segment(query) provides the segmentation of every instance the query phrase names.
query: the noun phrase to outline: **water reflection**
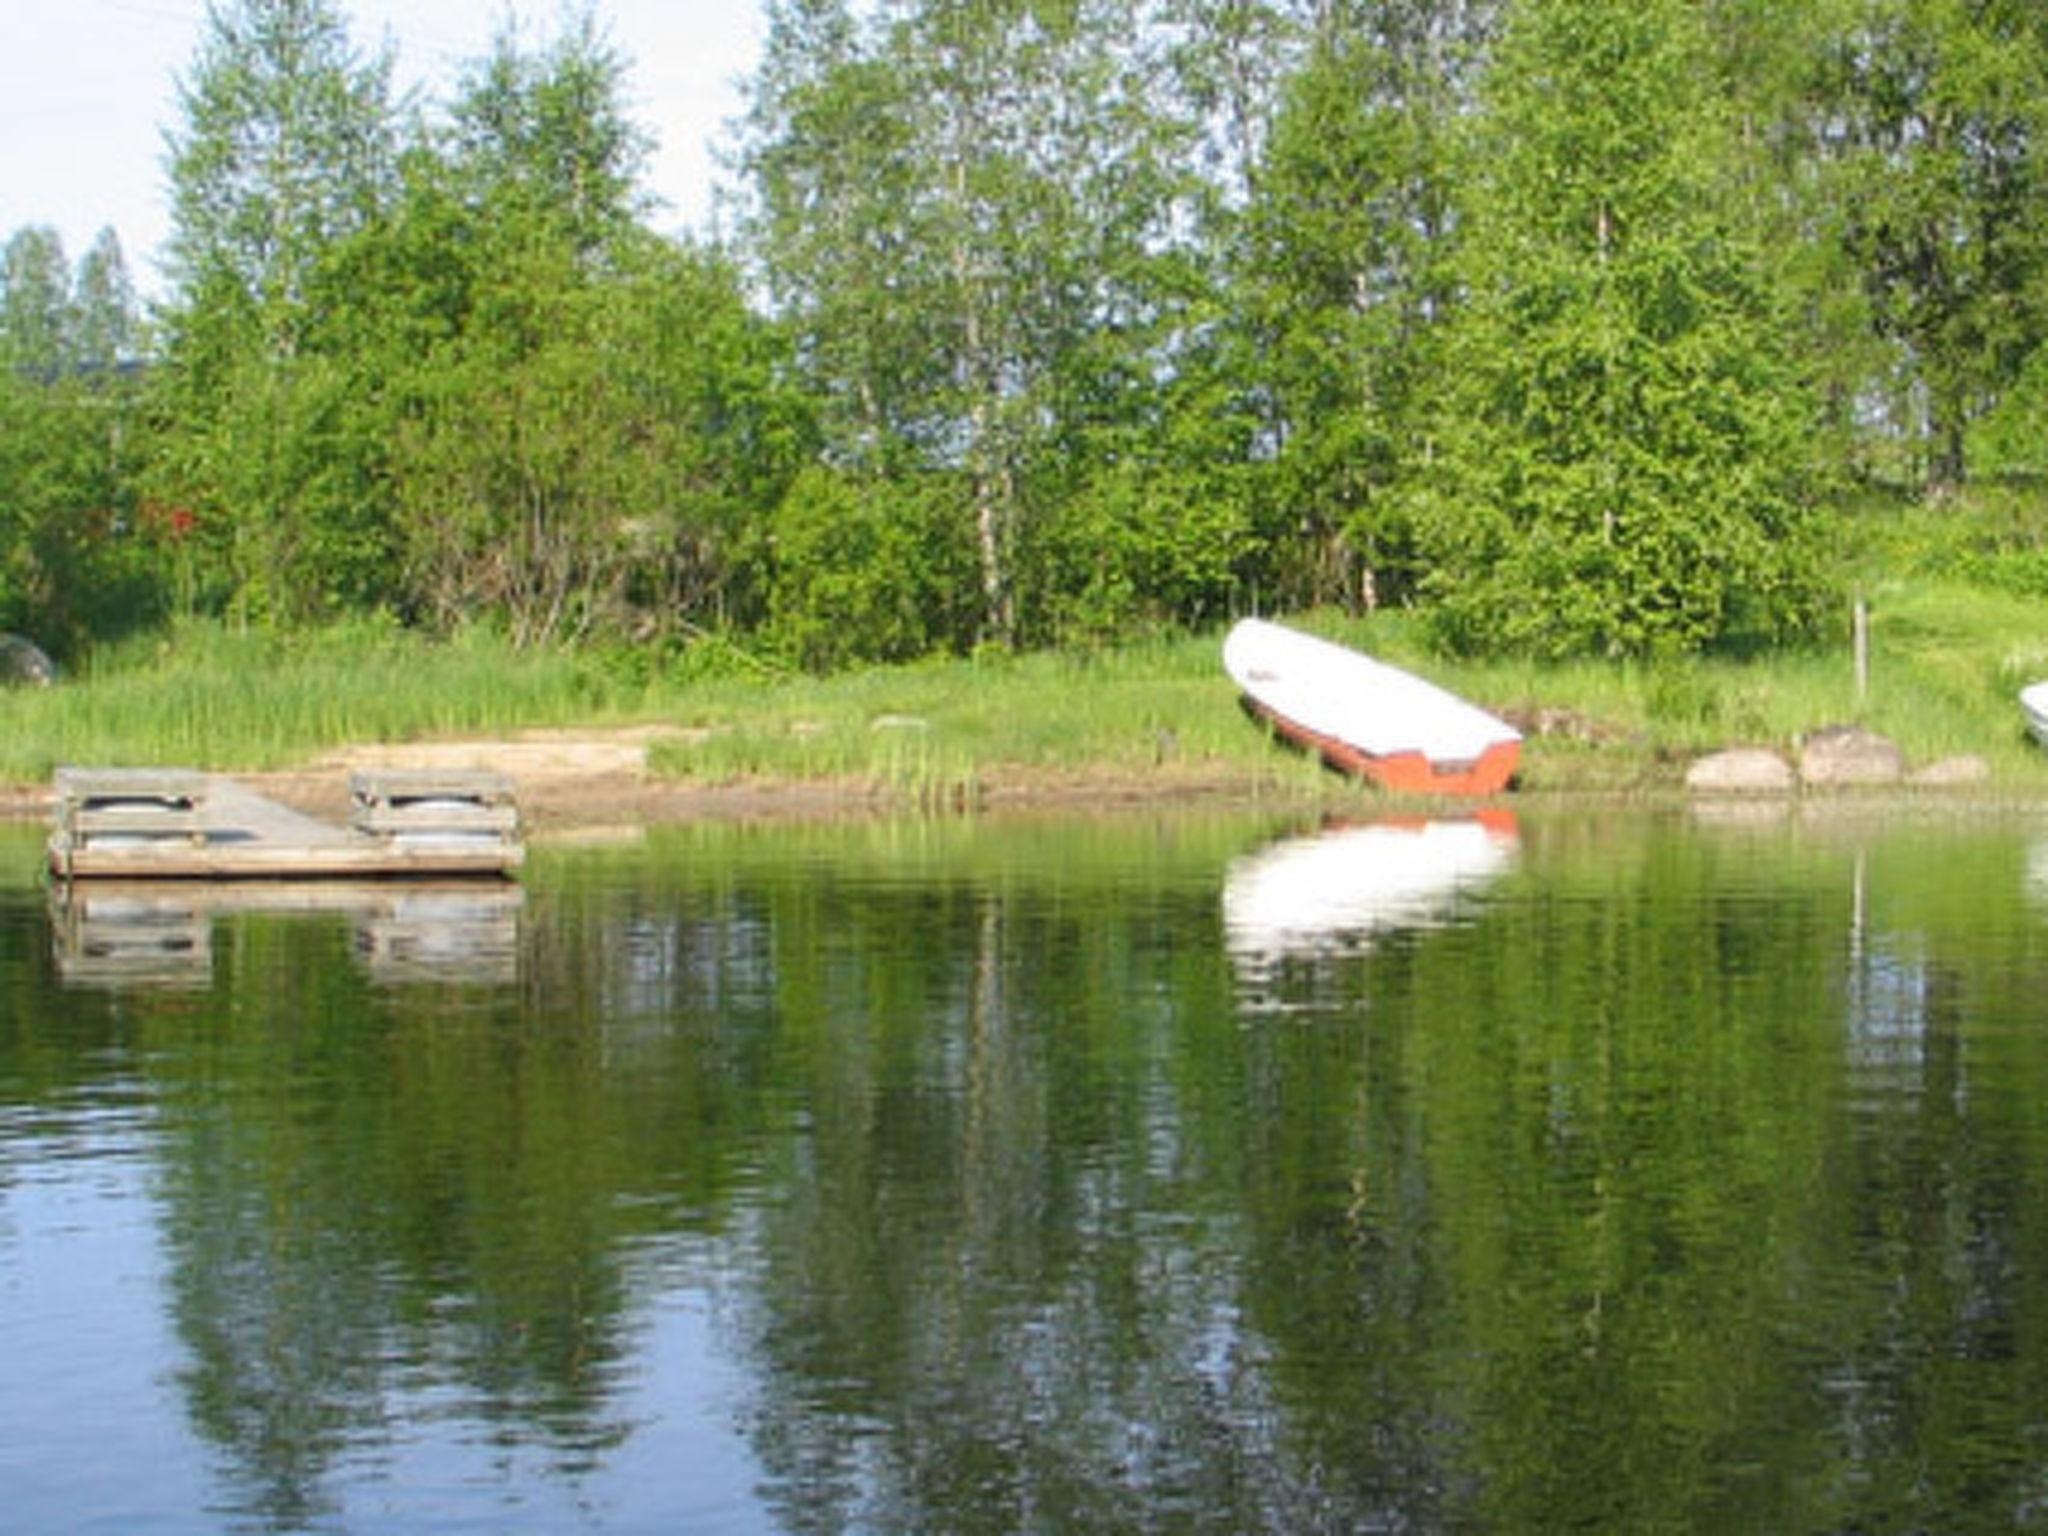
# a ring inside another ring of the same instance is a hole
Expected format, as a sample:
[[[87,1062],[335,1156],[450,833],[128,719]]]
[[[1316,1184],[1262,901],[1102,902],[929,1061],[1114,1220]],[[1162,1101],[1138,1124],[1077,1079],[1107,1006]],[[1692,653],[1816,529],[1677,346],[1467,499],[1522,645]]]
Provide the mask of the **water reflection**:
[[[1891,1098],[1914,1099],[1922,1092],[1929,1030],[1935,1014],[1934,979],[1917,935],[1874,928],[1869,913],[1868,855],[1860,848],[1854,856],[1848,966],[1845,973],[1846,1011],[1846,1080],[1849,1091],[1878,1106]]]
[[[68,984],[115,987],[202,988],[212,979],[211,914],[188,898],[145,887],[123,891],[94,891],[53,884],[50,901],[53,950],[59,977]]]
[[[0,889],[0,1295],[61,1294],[64,1265],[93,1263],[83,1223],[22,1198],[111,1161],[103,1117],[118,1109],[127,1193],[159,1261],[122,1301],[169,1327],[129,1393],[93,1395],[129,1443],[183,1445],[206,1505],[140,1524],[167,1530],[445,1528],[900,1530],[2003,1530],[2042,1525],[2048,1491],[2048,1094],[2048,923],[2023,908],[2026,842],[2003,827],[1968,834],[1703,827],[1684,815],[1357,826],[1269,845],[1271,823],[675,831],[636,851],[543,856],[515,911],[334,905],[342,921],[178,905],[83,907]],[[41,1365],[0,1378],[0,1482],[52,1444],[49,1318],[0,1308],[0,1358]],[[468,950],[511,951],[517,984],[463,997],[382,978],[460,974]],[[18,1519],[59,1528],[105,1468],[80,1457]],[[72,923],[114,979],[57,989]],[[135,972],[183,975],[202,946],[210,985],[136,983]],[[1289,1027],[1245,1027],[1277,992]]]
[[[214,982],[216,921],[235,916],[342,916],[349,924],[356,953],[368,976],[382,984],[508,985],[517,980],[524,892],[517,884],[490,882],[283,883],[279,882],[53,882],[49,891],[50,931],[57,974],[65,984],[79,987],[179,989],[206,988]]]
[[[397,886],[380,893],[381,900],[349,908],[358,953],[373,980],[392,985],[459,982],[470,985],[509,985],[517,980],[523,892],[518,885],[473,883],[442,889]]]
[[[1519,825],[1512,812],[1493,812],[1469,817],[1389,820],[1333,827],[1275,842],[1233,862],[1223,883],[1223,920],[1229,953],[1248,982],[1268,981],[1277,967],[1289,960],[1322,960],[1362,952],[1377,938],[1394,931],[1437,925],[1455,919],[1471,897],[1512,868],[1520,843]]]
[[[2048,838],[2037,838],[2028,845],[2025,870],[2025,893],[2029,900],[2044,912],[2048,912]]]

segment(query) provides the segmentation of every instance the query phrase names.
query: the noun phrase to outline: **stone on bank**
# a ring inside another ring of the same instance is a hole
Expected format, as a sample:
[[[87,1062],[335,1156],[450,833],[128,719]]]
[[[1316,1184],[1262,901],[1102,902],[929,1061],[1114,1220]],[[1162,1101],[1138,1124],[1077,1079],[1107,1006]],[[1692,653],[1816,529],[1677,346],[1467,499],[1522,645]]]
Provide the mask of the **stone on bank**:
[[[1802,741],[1798,774],[1806,785],[1817,788],[1876,787],[1899,784],[1905,777],[1906,766],[1903,753],[1894,741],[1878,733],[1856,726],[1830,726],[1813,732]]]
[[[1738,747],[1717,752],[1696,760],[1687,771],[1685,782],[1688,789],[1703,794],[1772,794],[1787,793],[1794,789],[1797,781],[1792,767],[1776,753],[1762,748]]]

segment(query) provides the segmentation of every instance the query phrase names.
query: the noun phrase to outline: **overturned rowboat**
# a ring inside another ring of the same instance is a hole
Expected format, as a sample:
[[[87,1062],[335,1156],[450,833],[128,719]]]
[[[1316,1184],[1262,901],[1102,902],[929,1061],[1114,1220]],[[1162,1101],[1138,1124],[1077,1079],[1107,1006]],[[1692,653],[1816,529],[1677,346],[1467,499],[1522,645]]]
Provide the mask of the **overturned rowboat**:
[[[1424,679],[1353,650],[1268,621],[1246,618],[1231,628],[1223,647],[1223,664],[1251,708],[1284,735],[1336,767],[1400,792],[1454,796],[1487,795],[1505,787],[1518,765],[1522,734],[1504,721]]]

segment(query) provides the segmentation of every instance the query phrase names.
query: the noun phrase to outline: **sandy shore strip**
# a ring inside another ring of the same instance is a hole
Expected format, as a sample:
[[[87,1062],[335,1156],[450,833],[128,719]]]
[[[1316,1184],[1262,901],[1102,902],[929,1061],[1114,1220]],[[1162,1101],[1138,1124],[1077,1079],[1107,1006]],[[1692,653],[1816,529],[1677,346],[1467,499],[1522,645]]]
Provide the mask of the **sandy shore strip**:
[[[524,822],[539,837],[595,827],[696,819],[756,820],[812,819],[881,814],[908,810],[900,791],[862,779],[699,781],[653,776],[647,766],[649,745],[674,733],[655,726],[599,731],[538,730],[501,737],[353,746],[289,770],[234,772],[226,776],[293,809],[335,820],[347,819],[349,774],[362,768],[479,769],[503,773],[513,781]],[[992,772],[958,795],[961,803],[923,809],[1071,808],[1104,810],[1186,802],[1221,803],[1275,798],[1276,789],[1236,768],[1169,765],[1149,774],[1120,769],[1061,772],[1023,768]],[[49,784],[0,784],[0,817],[35,820],[50,815],[52,800]]]

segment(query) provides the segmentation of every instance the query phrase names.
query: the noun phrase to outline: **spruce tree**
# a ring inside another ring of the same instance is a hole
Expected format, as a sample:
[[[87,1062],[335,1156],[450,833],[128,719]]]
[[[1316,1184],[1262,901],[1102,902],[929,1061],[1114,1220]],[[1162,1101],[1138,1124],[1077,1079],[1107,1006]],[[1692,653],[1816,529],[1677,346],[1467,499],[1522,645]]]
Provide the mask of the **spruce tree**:
[[[1447,335],[1434,438],[1422,444],[1409,476],[1431,594],[1444,637],[1463,647],[1551,654],[1652,655],[1780,638],[1803,631],[1817,611],[1809,480],[1813,410],[1786,345],[1790,329],[1766,256],[1748,236],[1729,193],[1738,148],[1712,91],[1697,9],[1683,0],[1527,0],[1511,16],[1488,84],[1461,247],[1462,303]]]

